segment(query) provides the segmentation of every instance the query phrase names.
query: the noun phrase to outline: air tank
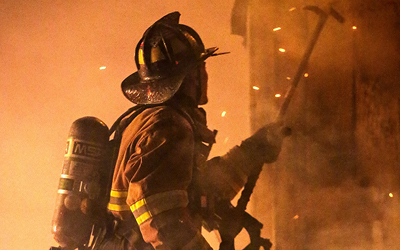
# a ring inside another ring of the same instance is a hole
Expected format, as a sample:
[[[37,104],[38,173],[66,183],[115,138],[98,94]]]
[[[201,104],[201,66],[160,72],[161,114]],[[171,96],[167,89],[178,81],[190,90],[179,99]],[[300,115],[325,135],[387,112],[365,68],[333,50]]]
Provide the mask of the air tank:
[[[109,130],[105,123],[95,117],[88,116],[75,120],[71,126],[67,140],[62,170],[59,182],[55,209],[52,222],[52,227],[51,231],[55,240],[60,245],[61,249],[70,250],[86,246],[89,242],[93,226],[100,221],[106,210],[108,199],[108,187],[111,169],[109,159]]]

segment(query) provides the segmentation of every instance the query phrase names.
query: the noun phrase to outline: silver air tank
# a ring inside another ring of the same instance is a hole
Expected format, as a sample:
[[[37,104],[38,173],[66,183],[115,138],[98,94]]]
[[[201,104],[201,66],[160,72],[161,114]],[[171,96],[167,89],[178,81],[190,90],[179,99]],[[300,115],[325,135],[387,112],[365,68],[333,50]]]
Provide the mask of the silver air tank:
[[[90,238],[93,225],[99,220],[106,210],[107,202],[107,187],[111,169],[109,165],[108,156],[109,130],[105,123],[94,117],[84,117],[75,121],[71,126],[66,146],[63,166],[58,188],[58,192],[55,209],[52,222],[52,233],[54,238],[62,249],[76,249],[88,244]]]

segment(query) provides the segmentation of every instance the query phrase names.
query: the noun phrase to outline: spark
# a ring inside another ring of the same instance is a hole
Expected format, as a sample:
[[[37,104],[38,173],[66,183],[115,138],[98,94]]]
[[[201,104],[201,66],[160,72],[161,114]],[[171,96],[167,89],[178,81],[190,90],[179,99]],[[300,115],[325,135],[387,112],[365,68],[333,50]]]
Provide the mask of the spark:
[[[224,111],[221,113],[221,117],[225,117],[226,113],[226,111]]]
[[[291,80],[291,77],[286,77],[287,80]]]
[[[295,7],[293,7],[289,9],[289,12],[293,11],[297,8]]]
[[[293,218],[294,220],[295,218],[295,220],[299,218],[299,215],[295,215]]]
[[[393,198],[394,197],[393,193],[389,193],[389,197]]]
[[[276,99],[277,98],[281,97],[281,94],[277,93],[278,94],[275,94]]]
[[[277,31],[281,30],[281,27],[277,27],[273,29],[273,31]]]
[[[284,48],[279,48],[279,51],[283,53],[286,51]]]
[[[309,75],[310,74],[306,73],[305,72],[304,77],[308,77]]]
[[[358,28],[356,26],[352,26],[352,29],[355,30]]]
[[[106,66],[102,66],[98,69],[102,70],[106,69]]]
[[[226,144],[228,142],[229,138],[230,137],[226,137],[224,140],[224,144]]]
[[[255,86],[251,87],[255,90],[259,90],[259,87]]]

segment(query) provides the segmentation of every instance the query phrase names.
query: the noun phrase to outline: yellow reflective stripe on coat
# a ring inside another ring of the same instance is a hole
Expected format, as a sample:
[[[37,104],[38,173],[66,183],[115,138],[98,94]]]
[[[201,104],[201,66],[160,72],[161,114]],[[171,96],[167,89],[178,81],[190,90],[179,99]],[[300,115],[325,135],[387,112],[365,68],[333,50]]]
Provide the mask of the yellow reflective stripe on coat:
[[[151,213],[150,212],[146,212],[142,214],[138,217],[137,218],[135,217],[138,224],[139,225],[140,225],[147,220],[153,217]]]
[[[122,198],[126,198],[128,195],[128,191],[123,191],[111,190],[110,195],[111,197]]]
[[[108,209],[111,211],[115,211],[119,212],[124,211],[129,211],[130,209],[128,205],[127,204],[123,205],[111,204],[109,203],[108,205]]]
[[[152,195],[138,201],[130,206],[130,208],[136,220],[139,225],[156,215],[168,210],[176,208],[182,208],[188,206],[188,196],[186,191],[182,190],[173,190],[175,191],[170,191],[156,194]]]
[[[129,211],[130,209],[126,202],[126,199],[128,195],[128,191],[126,190],[111,190],[110,195],[110,200],[108,205],[108,209],[111,211],[115,211],[119,212],[124,211]]]

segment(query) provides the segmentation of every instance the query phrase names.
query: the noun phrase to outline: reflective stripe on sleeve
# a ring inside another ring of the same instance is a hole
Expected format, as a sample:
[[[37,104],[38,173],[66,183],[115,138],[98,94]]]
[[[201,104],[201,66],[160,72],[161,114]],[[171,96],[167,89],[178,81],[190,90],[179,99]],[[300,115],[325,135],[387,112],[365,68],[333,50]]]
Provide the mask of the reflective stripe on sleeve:
[[[122,198],[126,198],[128,195],[128,191],[123,191],[111,190],[110,195],[112,197]]]
[[[126,190],[111,190],[110,195],[110,200],[108,205],[108,209],[111,211],[115,211],[119,212],[124,211],[129,211],[130,209],[126,202],[126,199],[128,195],[128,191]]]
[[[115,211],[119,212],[124,211],[129,211],[130,209],[128,205],[127,204],[123,205],[118,205],[109,203],[108,205],[108,209],[111,211]]]
[[[174,190],[176,191],[171,191],[155,194],[147,197],[138,201],[130,206],[130,208],[136,220],[139,225],[156,215],[171,209],[178,208],[182,208],[188,206],[188,196],[186,191],[182,190]]]

